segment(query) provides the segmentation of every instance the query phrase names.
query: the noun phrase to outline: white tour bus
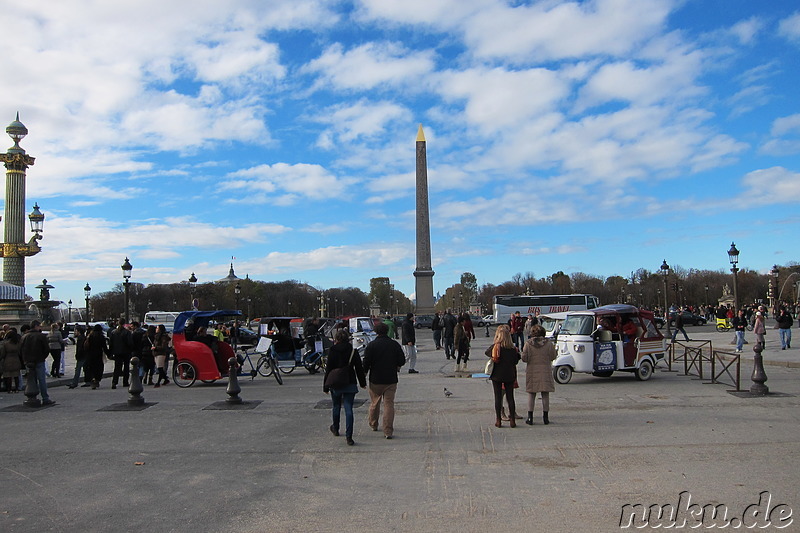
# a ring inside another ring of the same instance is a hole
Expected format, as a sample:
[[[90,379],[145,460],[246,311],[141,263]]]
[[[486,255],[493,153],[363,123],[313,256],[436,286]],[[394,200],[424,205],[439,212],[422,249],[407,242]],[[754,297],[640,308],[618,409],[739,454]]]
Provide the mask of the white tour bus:
[[[168,332],[172,332],[175,320],[180,313],[179,312],[157,311],[148,311],[145,315],[144,324],[157,326],[163,324]]]
[[[494,320],[496,324],[505,324],[515,312],[519,311],[521,315],[526,318],[528,314],[548,314],[593,309],[600,306],[597,296],[585,294],[572,294],[570,295],[498,295],[494,297]]]

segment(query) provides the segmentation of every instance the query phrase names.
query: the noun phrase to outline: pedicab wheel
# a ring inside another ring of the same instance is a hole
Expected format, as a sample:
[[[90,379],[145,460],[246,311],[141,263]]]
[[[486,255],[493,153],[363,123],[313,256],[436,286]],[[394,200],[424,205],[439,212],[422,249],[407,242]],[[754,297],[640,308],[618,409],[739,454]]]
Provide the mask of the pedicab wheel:
[[[270,358],[266,356],[261,356],[258,361],[257,366],[257,373],[264,377],[269,377],[273,372],[273,367]]]
[[[643,360],[640,364],[640,366],[636,369],[635,374],[636,378],[641,381],[647,381],[652,375],[653,371],[653,367],[652,363],[648,360]]]
[[[555,380],[560,384],[567,384],[571,379],[573,372],[572,368],[568,366],[564,365],[555,368],[553,372]]]
[[[291,374],[294,370],[297,367],[293,366],[285,366],[277,365],[277,366],[280,371],[281,372],[285,374]]]
[[[275,378],[279,385],[283,385],[283,379],[279,370],[278,369],[277,364],[275,360],[270,358],[269,364],[273,367],[272,370],[272,374]]]
[[[207,384],[211,384],[216,382],[218,380],[201,380],[202,383]]]
[[[173,366],[173,382],[179,387],[184,388],[189,387],[194,384],[197,378],[197,373],[195,368],[191,362],[185,361],[181,361]]]
[[[716,326],[716,330],[719,332],[724,332],[728,331],[729,328],[721,324],[717,324]]]

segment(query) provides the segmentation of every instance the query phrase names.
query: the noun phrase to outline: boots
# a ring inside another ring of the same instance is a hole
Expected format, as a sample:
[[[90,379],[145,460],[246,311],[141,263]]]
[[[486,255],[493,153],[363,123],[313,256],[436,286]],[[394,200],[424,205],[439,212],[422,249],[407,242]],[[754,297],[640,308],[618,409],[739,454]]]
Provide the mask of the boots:
[[[505,406],[501,407],[501,420],[507,421],[511,419],[506,415]]]
[[[550,423],[549,420],[548,411],[544,411],[543,414],[543,421],[545,425],[548,425]]]
[[[515,428],[516,426],[516,418],[515,413],[511,413],[509,424],[511,428]]]
[[[528,415],[525,421],[526,424],[529,425],[533,425],[533,413],[532,411],[528,411]]]
[[[497,418],[495,423],[495,427],[499,428],[503,426],[502,425],[501,418]]]

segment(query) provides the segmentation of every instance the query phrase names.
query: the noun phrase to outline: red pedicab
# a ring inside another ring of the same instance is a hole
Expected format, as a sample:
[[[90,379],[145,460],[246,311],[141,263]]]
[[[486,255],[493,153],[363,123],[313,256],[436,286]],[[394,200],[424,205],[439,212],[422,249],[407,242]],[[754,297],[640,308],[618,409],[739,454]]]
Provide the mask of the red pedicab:
[[[172,339],[176,360],[172,370],[172,376],[174,383],[180,387],[188,387],[194,384],[197,379],[205,383],[212,383],[228,375],[228,359],[235,356],[233,349],[227,342],[208,339],[204,342],[196,338],[197,329],[201,327],[207,327],[211,321],[223,321],[227,318],[240,316],[242,312],[231,310],[216,310],[214,311],[182,311],[175,320]],[[216,345],[216,354],[212,349],[211,345]]]

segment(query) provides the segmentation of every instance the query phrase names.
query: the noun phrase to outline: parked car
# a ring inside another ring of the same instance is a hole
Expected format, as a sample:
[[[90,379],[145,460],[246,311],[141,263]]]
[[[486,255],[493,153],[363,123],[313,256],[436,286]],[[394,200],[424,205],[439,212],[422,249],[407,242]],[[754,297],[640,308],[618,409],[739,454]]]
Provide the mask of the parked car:
[[[484,327],[487,323],[483,318],[475,316],[470,315],[470,319],[473,325],[473,327]]]
[[[483,320],[484,324],[487,324],[492,325],[494,322],[494,316],[492,315],[488,315],[484,316],[482,320]]]
[[[432,326],[434,315],[415,315],[415,327],[418,329],[422,328],[426,328],[430,329]]]
[[[251,329],[240,326],[239,331],[239,345],[253,345],[257,344],[259,339],[259,335]]]
[[[688,311],[682,311],[683,325],[705,325],[707,322],[706,318]],[[674,327],[675,321],[676,313],[671,311],[670,316],[670,325]]]

